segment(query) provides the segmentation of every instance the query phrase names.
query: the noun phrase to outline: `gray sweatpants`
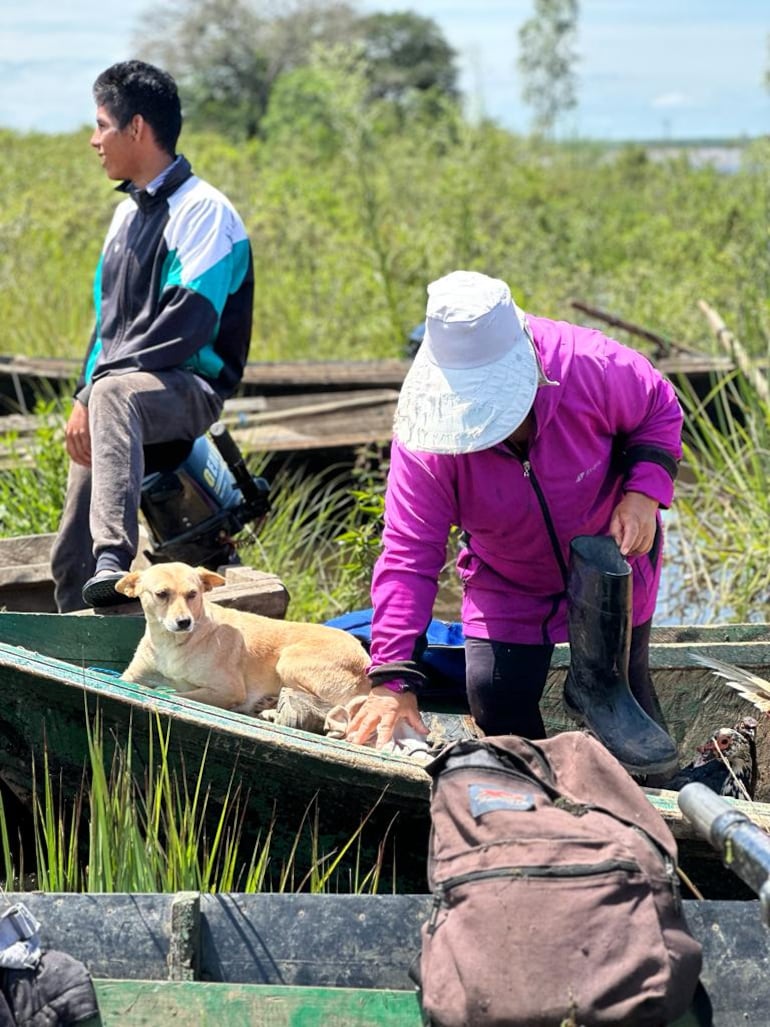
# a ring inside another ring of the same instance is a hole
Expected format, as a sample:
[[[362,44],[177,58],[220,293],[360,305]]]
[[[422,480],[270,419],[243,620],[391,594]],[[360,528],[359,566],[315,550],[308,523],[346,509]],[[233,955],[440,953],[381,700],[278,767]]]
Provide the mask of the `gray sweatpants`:
[[[187,370],[153,372],[132,372],[107,376],[93,383],[88,404],[92,457],[90,469],[71,462],[65,504],[51,558],[57,607],[61,613],[83,608],[82,587],[95,571],[98,554],[105,549],[120,549],[134,558],[138,547],[138,515],[145,468],[144,445],[182,440],[192,441],[204,433],[221,414],[222,400],[209,385]]]

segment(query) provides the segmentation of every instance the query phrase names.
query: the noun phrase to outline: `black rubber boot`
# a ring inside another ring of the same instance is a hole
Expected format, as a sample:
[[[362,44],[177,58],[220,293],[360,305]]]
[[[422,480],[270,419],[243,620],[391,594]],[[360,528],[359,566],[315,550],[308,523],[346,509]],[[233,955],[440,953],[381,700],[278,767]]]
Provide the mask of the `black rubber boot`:
[[[677,767],[677,745],[663,728],[642,709],[630,690],[628,672],[632,618],[632,571],[611,536],[579,536],[571,541],[568,589],[568,614],[571,661],[564,690],[564,699],[568,713],[587,727],[631,774],[667,773]]]

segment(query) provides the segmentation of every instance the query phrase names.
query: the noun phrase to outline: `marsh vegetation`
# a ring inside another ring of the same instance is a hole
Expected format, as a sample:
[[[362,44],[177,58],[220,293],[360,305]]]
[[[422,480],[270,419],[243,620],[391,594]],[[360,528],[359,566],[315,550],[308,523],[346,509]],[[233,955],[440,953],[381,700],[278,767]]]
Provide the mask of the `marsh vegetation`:
[[[475,268],[506,279],[523,309],[558,319],[577,320],[571,301],[579,299],[699,351],[717,353],[717,345],[697,305],[704,298],[720,313],[755,362],[767,368],[770,354],[770,141],[744,145],[740,166],[732,175],[688,160],[686,149],[652,156],[639,146],[616,148],[585,142],[559,144],[515,136],[491,124],[463,121],[453,104],[438,100],[397,107],[362,101],[362,84],[343,64],[322,61],[275,91],[259,137],[237,145],[216,134],[185,133],[183,149],[197,171],[227,192],[243,215],[253,241],[257,287],[251,360],[350,359],[402,356],[409,331],[422,319],[426,283],[455,267]],[[686,466],[675,507],[667,518],[678,576],[665,613],[668,620],[766,620],[770,610],[770,407],[759,391],[738,372],[715,380],[707,403],[681,388],[688,419]],[[87,132],[56,136],[3,133],[0,173],[0,351],[35,356],[81,356],[91,327],[90,284],[106,224],[117,198],[89,153]],[[244,546],[243,560],[280,575],[291,593],[290,617],[319,621],[368,603],[368,576],[377,551],[386,464],[363,458],[358,465],[309,476],[288,463],[273,478],[273,513],[258,538]],[[0,471],[0,533],[6,536],[55,530],[63,496],[66,467],[61,433],[67,402],[42,396],[39,409],[54,416],[37,434],[35,466],[20,465]],[[71,818],[54,827],[58,800],[43,789],[37,816],[37,875],[42,884],[91,886],[72,864]],[[202,854],[194,887],[230,887],[237,884],[225,846]],[[259,854],[246,856],[247,876],[262,881]],[[181,833],[191,812],[178,807],[180,852],[191,844]],[[261,473],[272,454],[250,457],[254,473]],[[152,791],[136,801],[151,820]],[[137,834],[126,852],[153,848]],[[448,583],[441,614],[451,615],[453,599]],[[8,875],[8,824],[0,838]],[[179,886],[148,875],[147,887]],[[179,796],[168,794],[163,803],[172,810]],[[119,794],[112,783],[103,796]]]

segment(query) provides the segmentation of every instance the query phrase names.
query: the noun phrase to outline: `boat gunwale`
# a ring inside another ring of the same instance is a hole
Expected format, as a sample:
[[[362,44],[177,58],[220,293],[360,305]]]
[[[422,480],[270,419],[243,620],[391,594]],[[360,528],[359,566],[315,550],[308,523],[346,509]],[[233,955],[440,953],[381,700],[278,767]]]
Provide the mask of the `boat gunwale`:
[[[6,668],[28,673],[42,680],[53,678],[56,683],[85,692],[97,698],[108,698],[150,714],[167,716],[174,721],[181,721],[198,728],[219,731],[273,751],[277,748],[286,753],[296,752],[307,758],[312,756],[352,771],[363,771],[382,778],[385,786],[412,784],[427,793],[429,778],[424,769],[416,762],[395,754],[379,752],[341,740],[259,720],[254,717],[233,711],[220,710],[186,698],[180,693],[170,696],[142,685],[124,681],[97,669],[83,667],[0,641],[0,670]]]

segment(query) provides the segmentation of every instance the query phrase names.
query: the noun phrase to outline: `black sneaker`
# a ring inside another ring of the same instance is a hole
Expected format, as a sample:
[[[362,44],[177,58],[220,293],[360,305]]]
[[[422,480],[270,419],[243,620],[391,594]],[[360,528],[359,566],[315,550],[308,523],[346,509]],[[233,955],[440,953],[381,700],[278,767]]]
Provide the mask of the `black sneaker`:
[[[89,606],[97,608],[117,605],[131,601],[128,597],[121,594],[115,588],[116,583],[122,579],[126,572],[122,571],[102,571],[97,573],[87,581],[82,590],[83,601]]]

